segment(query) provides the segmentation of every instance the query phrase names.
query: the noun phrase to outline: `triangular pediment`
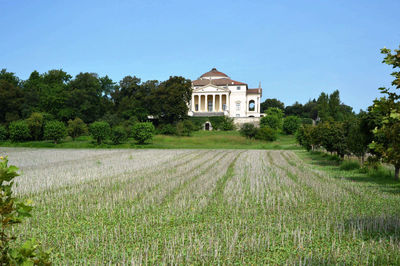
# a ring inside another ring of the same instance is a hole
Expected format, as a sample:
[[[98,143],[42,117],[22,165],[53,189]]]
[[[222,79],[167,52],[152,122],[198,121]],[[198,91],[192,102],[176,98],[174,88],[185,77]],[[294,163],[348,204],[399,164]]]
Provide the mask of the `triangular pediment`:
[[[211,84],[207,84],[207,85],[193,89],[193,92],[228,92],[231,91],[227,88],[222,87]]]

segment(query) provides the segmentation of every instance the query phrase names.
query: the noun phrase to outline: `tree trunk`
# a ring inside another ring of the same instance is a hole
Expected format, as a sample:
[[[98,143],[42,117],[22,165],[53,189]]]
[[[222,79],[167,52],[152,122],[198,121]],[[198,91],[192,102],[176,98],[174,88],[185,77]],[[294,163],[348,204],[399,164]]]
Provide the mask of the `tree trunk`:
[[[399,180],[399,174],[400,166],[395,166],[395,179],[398,180]]]

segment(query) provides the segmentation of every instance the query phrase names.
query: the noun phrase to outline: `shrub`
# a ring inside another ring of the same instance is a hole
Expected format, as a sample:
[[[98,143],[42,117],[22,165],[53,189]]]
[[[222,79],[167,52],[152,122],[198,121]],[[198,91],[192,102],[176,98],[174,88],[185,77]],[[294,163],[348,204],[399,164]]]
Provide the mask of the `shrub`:
[[[267,141],[275,141],[277,138],[277,131],[268,127],[264,127],[259,129],[258,129],[255,136],[256,139]]]
[[[283,132],[286,134],[290,135],[295,134],[300,125],[300,119],[296,116],[289,116],[285,118],[283,122]]]
[[[147,141],[152,139],[155,130],[154,125],[150,122],[139,122],[134,125],[132,129],[133,137],[136,141],[138,144],[142,144]]]
[[[0,126],[0,141],[5,141],[7,138],[7,131],[5,127],[1,125]]]
[[[253,125],[255,124],[248,123],[246,123],[242,125],[240,131],[239,131],[241,135],[247,138],[255,138],[257,132],[257,128]]]
[[[83,122],[83,120],[77,117],[73,120],[69,120],[68,123],[68,135],[72,137],[73,140],[78,137],[82,135],[87,133],[88,131],[87,125]]]
[[[221,124],[221,128],[219,129],[226,131],[234,130],[235,128],[235,126],[233,118],[232,118],[225,116],[224,115],[224,119]]]
[[[360,169],[360,167],[361,167],[359,162],[354,160],[345,160],[347,161],[343,161],[340,166],[340,169],[343,170],[350,171],[348,170]]]
[[[124,128],[121,126],[117,126],[113,128],[111,134],[111,139],[114,145],[115,144],[119,144],[127,140],[127,135]]]
[[[301,118],[301,124],[306,125],[313,125],[313,119],[309,118]]]
[[[19,121],[15,121],[10,123],[9,130],[10,139],[14,142],[22,141],[26,141],[27,140],[30,138],[30,133],[28,125],[26,122],[27,121],[20,120]]]
[[[189,120],[185,120],[177,123],[176,130],[177,135],[182,136],[190,136],[192,131],[196,130],[195,129],[195,125]]]
[[[40,113],[35,112],[30,115],[30,116],[26,121],[28,125],[30,132],[31,135],[34,140],[41,140],[43,135],[43,126],[44,118],[42,114]]]
[[[55,144],[56,144],[65,137],[66,137],[67,134],[65,124],[59,121],[50,121],[45,124],[44,131],[44,138],[49,140],[53,140]]]
[[[133,137],[132,130],[134,124],[138,122],[138,120],[134,117],[132,117],[128,120],[126,120],[121,123],[123,124],[121,124],[125,131],[128,137]]]
[[[163,124],[165,125],[160,125],[158,131],[160,134],[167,135],[176,135],[177,133],[177,127],[173,125],[169,124]]]
[[[111,131],[110,127],[108,123],[103,121],[98,121],[91,124],[89,129],[90,133],[94,140],[96,140],[96,141],[98,145],[100,144],[107,139],[110,135],[110,131]]]
[[[282,125],[282,119],[275,115],[269,115],[262,117],[260,121],[260,128],[265,127],[267,126],[273,129],[277,130],[281,129]]]
[[[0,222],[2,225],[0,229],[1,240],[0,243],[0,257],[1,265],[50,265],[49,254],[43,251],[38,243],[34,239],[28,240],[18,247],[13,242],[18,238],[13,233],[14,231],[12,226],[23,221],[24,218],[32,216],[31,215],[32,206],[19,200],[13,196],[13,191],[12,187],[14,183],[13,179],[18,175],[18,168],[14,166],[9,166],[7,158],[0,157]]]

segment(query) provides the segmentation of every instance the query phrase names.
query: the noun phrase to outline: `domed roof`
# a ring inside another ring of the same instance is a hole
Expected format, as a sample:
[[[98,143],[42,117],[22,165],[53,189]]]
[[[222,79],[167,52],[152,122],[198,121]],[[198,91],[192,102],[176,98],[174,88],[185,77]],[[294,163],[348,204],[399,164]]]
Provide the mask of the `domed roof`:
[[[200,76],[200,78],[209,77],[227,77],[229,78],[226,74],[219,71],[215,68],[212,68],[211,71],[207,72]]]

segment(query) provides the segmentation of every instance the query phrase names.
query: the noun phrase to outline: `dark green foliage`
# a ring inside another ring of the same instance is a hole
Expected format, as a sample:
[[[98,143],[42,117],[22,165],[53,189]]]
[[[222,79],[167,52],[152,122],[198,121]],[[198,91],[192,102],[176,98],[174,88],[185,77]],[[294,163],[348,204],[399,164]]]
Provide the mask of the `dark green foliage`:
[[[260,121],[260,127],[269,127],[276,130],[280,129],[282,126],[282,119],[277,116],[273,115],[268,115],[263,117],[262,117]]]
[[[30,133],[33,139],[36,140],[41,140],[43,136],[43,131],[44,119],[43,114],[34,112],[36,113],[32,113],[28,119],[26,121],[30,130]]]
[[[108,137],[109,138],[111,132],[110,125],[106,122],[102,121],[98,121],[93,123],[92,123],[89,128],[89,131],[91,135],[98,145],[105,141]]]
[[[248,123],[246,123],[242,125],[239,131],[241,135],[247,138],[251,138],[249,139],[255,138],[257,131],[257,129],[254,124]]]
[[[292,134],[296,133],[296,132],[299,127],[301,122],[299,118],[296,116],[289,116],[285,118],[283,122],[283,132],[287,134]]]
[[[152,110],[151,111],[152,115],[163,121],[165,123],[174,123],[183,119],[187,117],[188,109],[188,103],[190,102],[192,93],[192,88],[191,81],[182,77],[174,76],[165,81],[161,83],[156,90],[152,91],[149,102]]]
[[[361,120],[359,119],[353,119],[353,120],[346,122],[347,130],[346,143],[348,151],[363,160],[365,155],[368,150],[368,144],[370,143],[369,136],[368,138],[369,132],[364,131],[361,125]]]
[[[20,80],[13,74],[15,73],[7,72],[4,68],[0,72],[0,122],[9,122],[14,121],[20,119],[21,115],[21,111],[22,105],[24,101],[23,96],[23,92],[20,85],[21,85]]]
[[[138,144],[142,144],[146,142],[147,141],[152,139],[155,132],[155,130],[154,125],[150,122],[139,122],[134,125],[132,129],[133,135],[133,137]]]
[[[13,180],[18,174],[18,168],[12,165],[8,166],[8,159],[1,157],[0,160],[0,220],[2,226],[0,228],[0,265],[50,265],[49,254],[41,249],[38,242],[34,239],[28,240],[19,246],[14,244],[17,237],[13,233],[13,225],[20,223],[26,218],[31,216],[32,207],[29,202],[25,203],[14,197],[12,188],[14,184]]]
[[[139,122],[136,117],[131,117],[131,118],[122,122],[121,125],[124,129],[128,137],[133,137],[132,130],[133,125],[137,123],[138,122]]]
[[[351,170],[360,169],[361,166],[359,162],[354,160],[346,160],[341,163],[340,168],[342,170],[350,171]]]
[[[27,123],[23,120],[18,120],[20,121],[15,121],[9,124],[9,135],[10,139],[14,142],[19,142],[28,140],[31,136],[30,135],[30,131]]]
[[[315,128],[316,132],[316,135],[319,136],[320,144],[329,152],[336,152],[342,159],[347,152],[346,139],[345,131],[343,123],[339,122],[325,122],[320,124]]]
[[[176,128],[176,132],[178,136],[190,136],[191,134],[195,129],[195,125],[189,120],[185,120],[177,123]]]
[[[66,128],[63,122],[57,121],[50,121],[46,123],[44,127],[44,138],[48,140],[53,140],[55,144],[60,142],[61,140],[67,136],[67,133]]]
[[[231,118],[226,116],[222,117],[224,118],[222,122],[219,127],[220,130],[227,131],[234,130],[236,127],[234,123],[234,122],[233,118]]]
[[[313,131],[315,127],[311,125],[304,125],[300,126],[296,134],[296,139],[299,144],[308,151],[310,151],[314,149],[315,145],[315,140],[313,137]]]
[[[7,139],[7,131],[5,127],[1,125],[0,126],[0,141],[3,141]]]
[[[285,108],[285,106],[283,102],[279,101],[280,100],[273,98],[275,99],[267,99],[263,102],[260,105],[260,112],[263,113],[268,109],[272,107],[281,109],[283,111]]]
[[[164,125],[160,125],[158,129],[158,133],[164,135],[176,135],[177,133],[177,127],[173,125],[169,124],[162,124]]]
[[[271,128],[267,127],[263,127],[258,129],[257,128],[255,138],[259,140],[270,141],[274,141],[277,139],[278,135],[277,131]]]
[[[78,137],[87,133],[88,131],[87,125],[83,122],[83,120],[77,117],[73,120],[70,119],[68,122],[68,126],[67,131],[69,136],[71,136],[73,140]]]
[[[119,144],[125,142],[127,139],[127,135],[125,129],[121,126],[117,126],[113,128],[112,129],[111,135],[111,139],[113,143],[114,144]]]
[[[308,125],[312,125],[313,123],[313,119],[309,118],[301,118],[301,124],[306,125],[307,124]]]

